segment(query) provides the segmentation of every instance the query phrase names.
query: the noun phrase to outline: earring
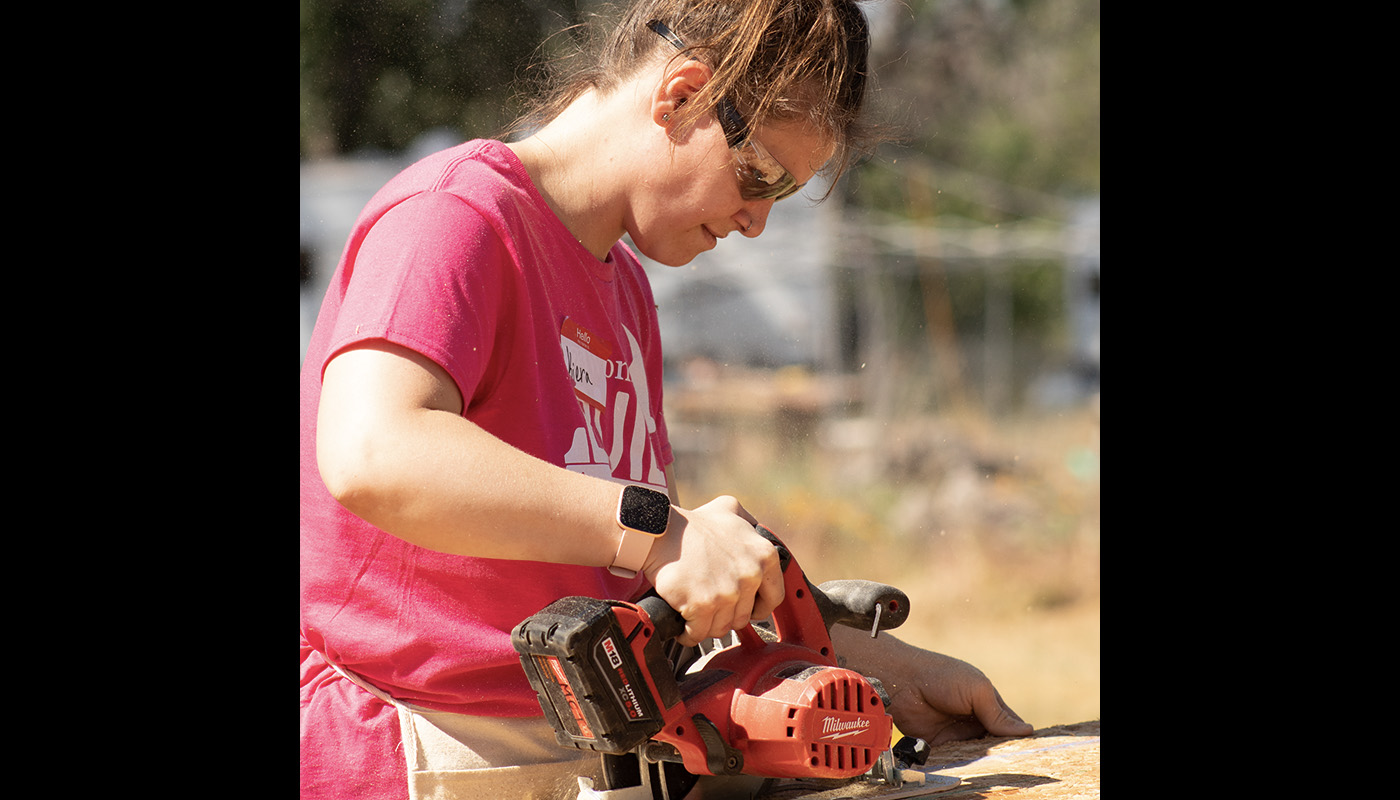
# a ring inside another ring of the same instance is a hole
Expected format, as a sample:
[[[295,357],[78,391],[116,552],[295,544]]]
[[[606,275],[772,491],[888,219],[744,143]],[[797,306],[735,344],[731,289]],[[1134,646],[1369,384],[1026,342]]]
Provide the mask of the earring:
[[[676,101],[676,107],[677,109],[686,102],[686,98],[681,98]],[[663,114],[663,121],[669,122],[670,116],[669,112]]]

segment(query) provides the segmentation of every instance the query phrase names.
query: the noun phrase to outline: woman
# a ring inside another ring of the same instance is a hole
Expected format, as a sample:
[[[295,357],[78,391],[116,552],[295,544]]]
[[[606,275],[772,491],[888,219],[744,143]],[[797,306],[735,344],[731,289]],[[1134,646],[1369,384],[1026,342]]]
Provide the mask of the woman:
[[[842,0],[734,2],[644,0],[627,12],[588,68],[564,82],[531,116],[531,134],[513,143],[474,140],[422,160],[388,183],[363,210],[333,278],[305,360],[301,386],[301,775],[303,798],[404,798],[449,788],[459,797],[566,796],[597,761],[556,746],[508,639],[512,627],[556,598],[573,595],[629,599],[653,586],[687,621],[681,642],[692,644],[768,616],[783,596],[775,549],[753,531],[756,520],[732,497],[683,507],[667,474],[672,460],[662,408],[660,341],[650,287],[623,234],[651,259],[678,267],[729,234],[758,237],[771,207],[821,171],[837,176],[864,142],[860,126],[868,34],[861,10]],[[837,626],[836,645],[851,667],[881,678],[893,697],[892,711],[902,732],[931,740],[1030,733],[975,667],[883,637],[873,640]]]

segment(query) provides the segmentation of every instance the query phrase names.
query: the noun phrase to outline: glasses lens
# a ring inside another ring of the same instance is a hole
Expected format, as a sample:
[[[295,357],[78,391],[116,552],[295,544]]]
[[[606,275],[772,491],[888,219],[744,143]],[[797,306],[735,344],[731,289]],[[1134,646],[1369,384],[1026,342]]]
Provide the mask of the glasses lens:
[[[740,180],[741,194],[747,199],[782,199],[793,194],[801,188],[792,175],[757,142],[751,139],[735,149],[737,168]]]

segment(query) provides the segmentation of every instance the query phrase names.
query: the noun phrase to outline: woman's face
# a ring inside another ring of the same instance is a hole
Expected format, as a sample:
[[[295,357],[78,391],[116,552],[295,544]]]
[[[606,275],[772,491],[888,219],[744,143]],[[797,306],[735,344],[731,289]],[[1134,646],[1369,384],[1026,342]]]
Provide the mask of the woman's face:
[[[699,253],[713,248],[717,240],[735,232],[751,238],[761,235],[774,199],[746,200],[741,194],[734,155],[727,145],[717,118],[712,114],[702,120],[660,158],[639,192],[625,226],[634,243],[648,258],[671,267],[687,264]],[[795,123],[754,126],[754,138],[802,185],[831,157],[832,146],[820,133],[805,125]]]

